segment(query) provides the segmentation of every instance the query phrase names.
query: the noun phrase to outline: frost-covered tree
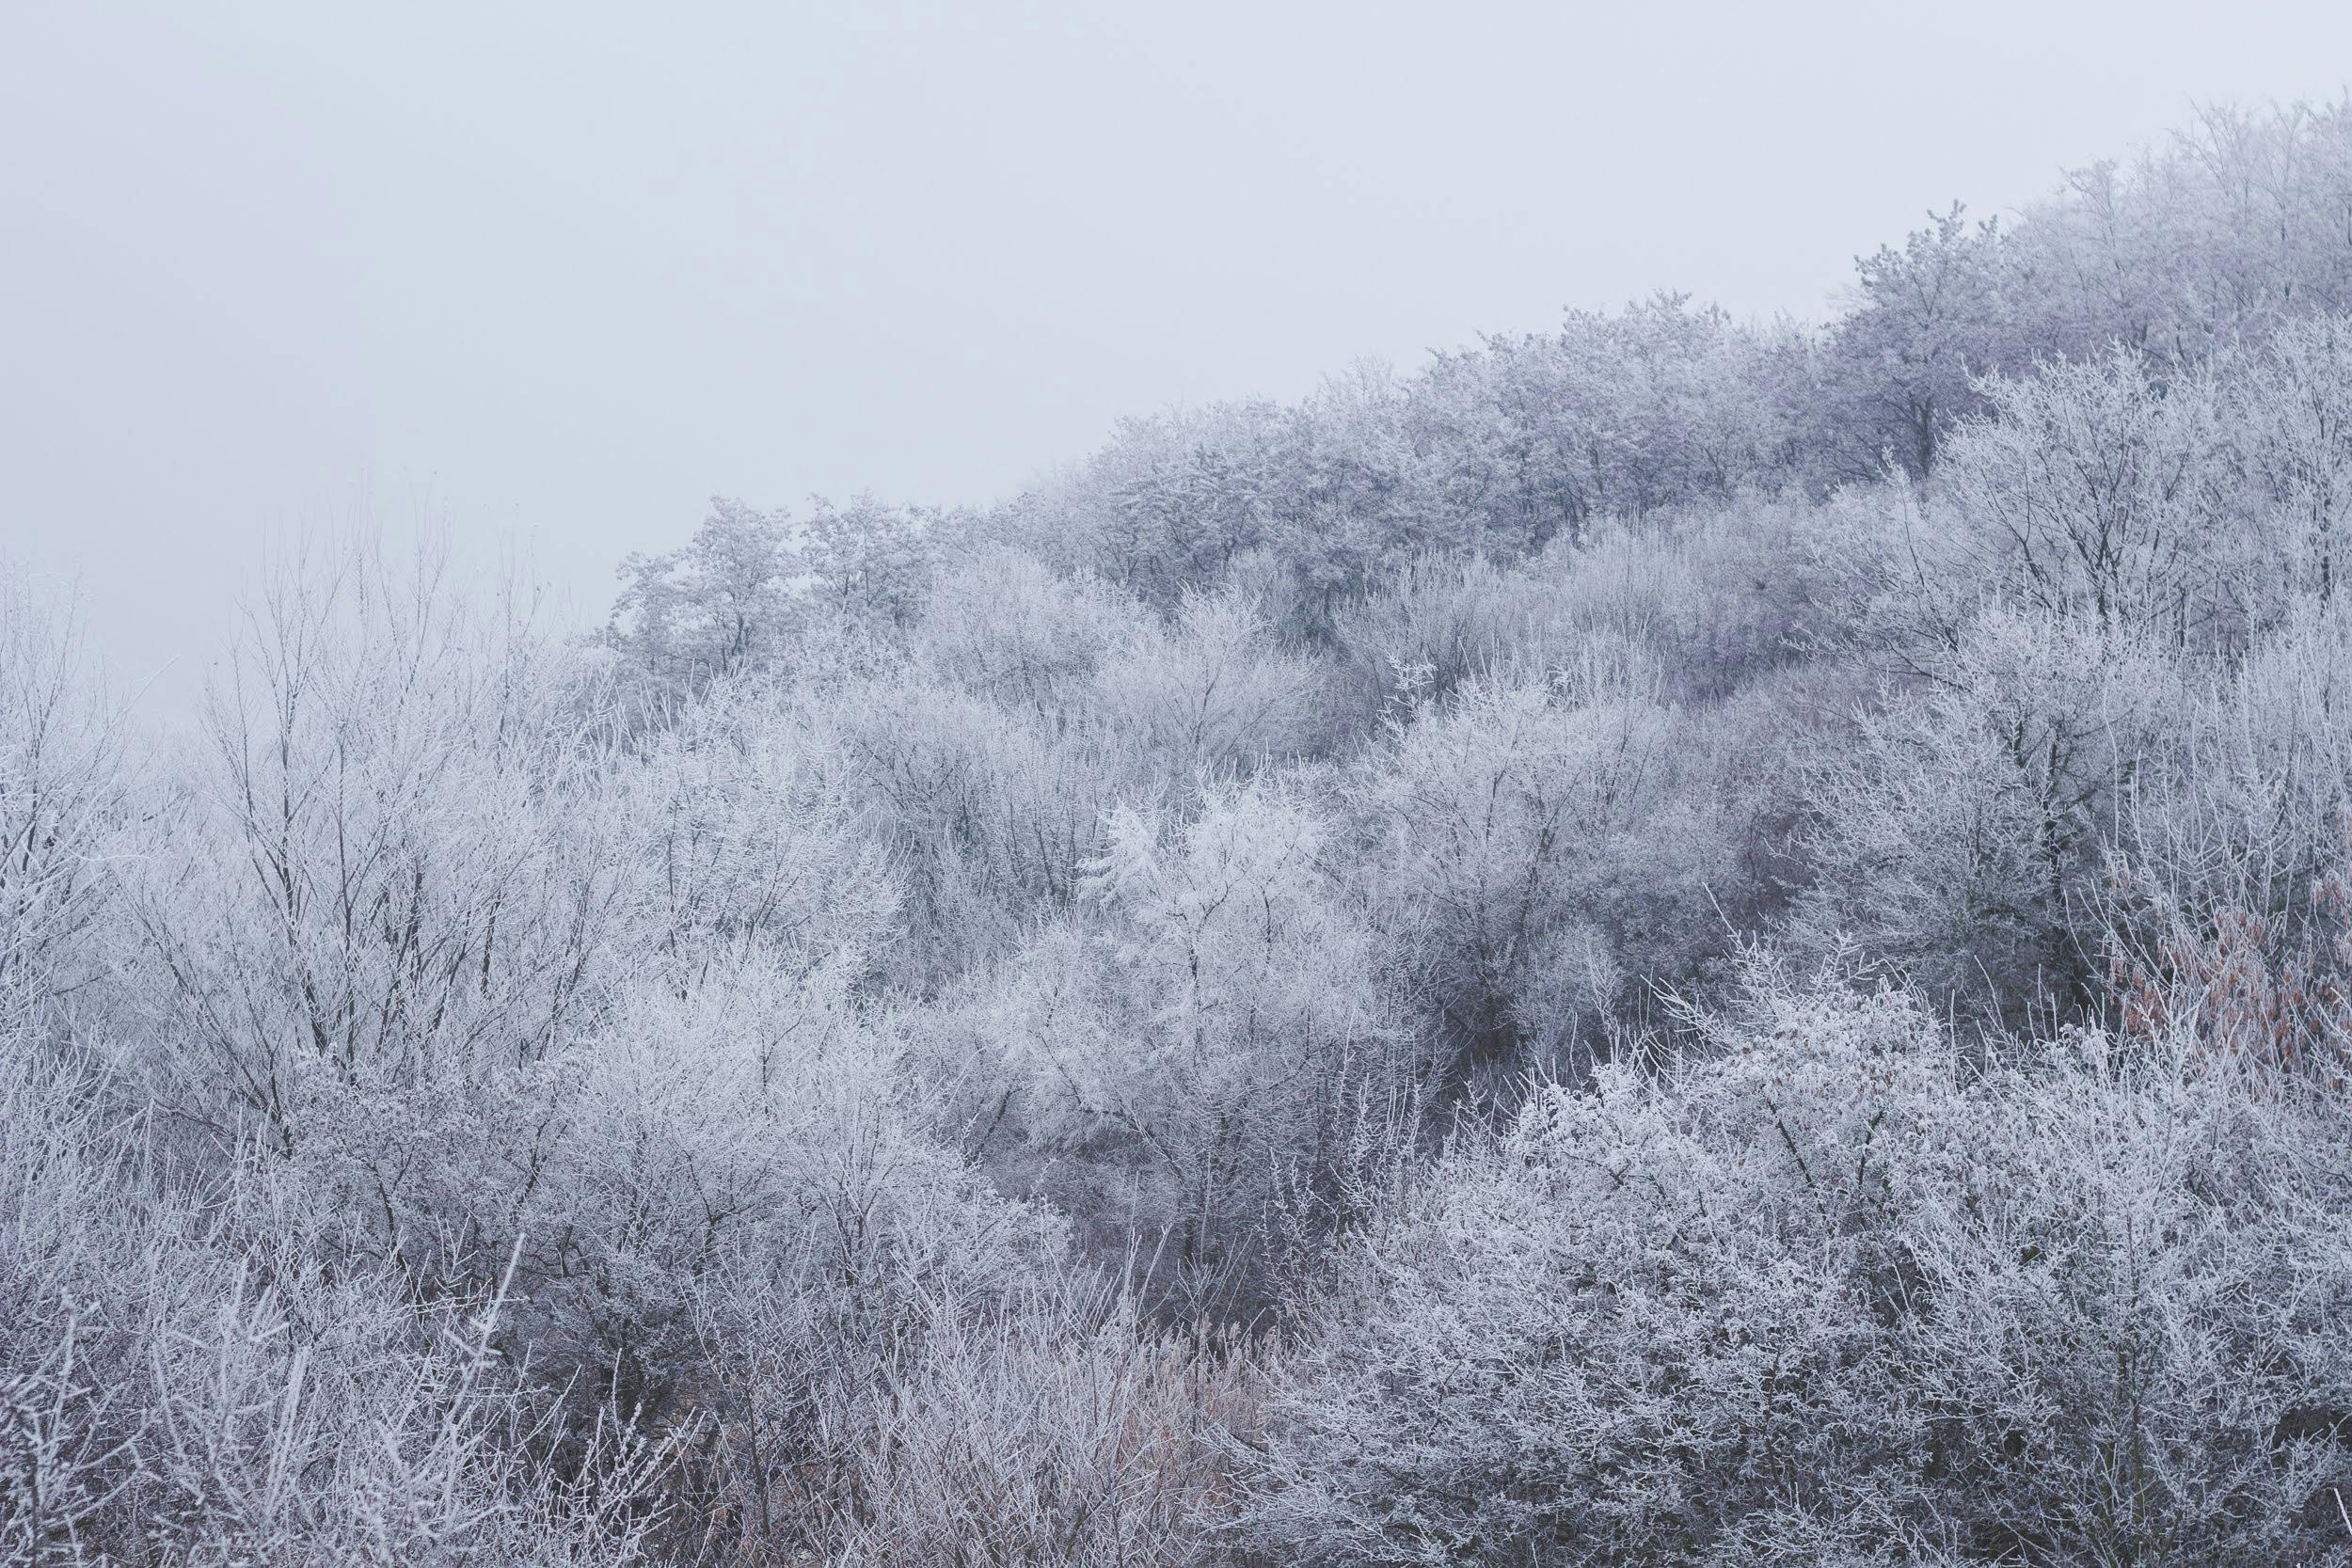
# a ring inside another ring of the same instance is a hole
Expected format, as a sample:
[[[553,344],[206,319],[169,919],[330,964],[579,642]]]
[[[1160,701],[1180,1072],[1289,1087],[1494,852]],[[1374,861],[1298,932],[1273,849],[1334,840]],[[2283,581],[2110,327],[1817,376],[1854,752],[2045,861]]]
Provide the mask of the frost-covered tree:
[[[1150,634],[1142,602],[1092,577],[1062,577],[1033,557],[1000,548],[979,550],[941,576],[912,641],[919,661],[943,678],[1011,709],[1034,708],[1068,723],[1083,713],[1091,678],[1117,652]]]
[[[794,622],[793,592],[807,570],[787,513],[763,513],[738,500],[713,497],[710,514],[686,546],[658,555],[630,554],[618,568],[626,585],[615,604],[604,638],[628,663],[669,689],[683,689],[770,657]]]
[[[2058,365],[1992,390],[1993,417],[1974,424],[1953,441],[1940,484],[1979,579],[2036,609],[2137,630],[2160,630],[2176,642],[2232,636],[2242,622],[2245,573],[2262,568],[2246,557],[2254,541],[2227,525],[2232,502],[2230,465],[2210,384],[2201,374],[2161,387],[2134,357],[2117,356],[2101,363]]]
[[[2128,162],[2107,161],[2073,172],[2056,197],[2029,208],[2014,237],[2033,289],[2018,300],[2020,317],[2035,339],[2067,354],[2093,356],[2116,344],[2173,371],[2198,364],[2220,350],[2261,338],[2293,316],[2352,309],[2352,249],[2345,220],[2352,213],[2352,104],[2277,104],[2265,109],[2205,108],[2190,126]]]
[[[1421,1022],[1450,1092],[1543,1062],[1569,1071],[1602,1047],[1606,1022],[1641,980],[1676,974],[1709,945],[1707,879],[1728,854],[1724,823],[1703,782],[1693,791],[1675,712],[1658,701],[1637,653],[1600,644],[1582,666],[1473,683],[1397,727],[1390,746],[1369,759],[1353,796],[1373,845],[1361,874],[1388,974]]]
[[[1333,829],[1307,799],[1279,782],[1214,787],[1182,817],[1121,809],[1109,819],[1104,851],[1090,863],[1080,916],[1045,931],[968,1002],[945,1033],[996,1059],[984,1082],[1002,1085],[980,1130],[979,1147],[1008,1182],[1034,1181],[1094,1221],[1111,1243],[1129,1238],[1179,1297],[1218,1311],[1266,1305],[1266,1292],[1298,1259],[1285,1250],[1326,1230],[1415,1086],[1375,977],[1370,936],[1332,877]]]
[[[2267,609],[2284,592],[2309,593],[2325,605],[2338,593],[2346,566],[2347,531],[2352,531],[2352,317],[2321,314],[2281,328],[2260,350],[2227,365],[2221,393],[2234,453],[2249,488],[2241,503],[2249,507],[2265,544],[2266,590],[2253,596]]]
[[[533,1071],[598,1005],[599,990],[629,938],[632,857],[611,785],[612,758],[593,693],[571,690],[569,666],[521,629],[477,615],[428,569],[410,576],[357,550],[280,583],[212,690],[198,758],[171,827],[174,850],[145,866],[138,903],[154,987],[143,1024],[156,1035],[139,1068],[181,1121],[227,1146],[256,1134],[289,1156],[334,1149],[306,1136],[316,1117],[385,1115],[385,1157],[408,1167],[396,1130],[423,1097],[446,1092],[472,1104],[497,1080]]]
[[[1958,202],[1896,248],[1891,245],[1857,261],[1852,300],[1829,333],[1825,350],[1836,444],[1832,461],[1842,477],[1871,475],[1889,462],[1915,478],[1933,471],[1954,424],[1982,407],[1977,378],[2018,365],[2024,345],[2014,338],[2008,295],[2014,287],[2006,237],[1995,222],[1969,225]]]
[[[1168,780],[1229,776],[1315,749],[1324,675],[1313,663],[1280,646],[1273,630],[1238,594],[1187,597],[1167,628],[1132,637],[1105,656],[1092,681],[1091,718],[1108,746],[1133,759],[1133,766]]]
[[[2138,795],[2153,780],[2167,727],[2181,709],[2182,676],[2161,649],[2060,619],[2003,615],[1977,624],[1937,681],[1857,716],[1843,744],[1826,748],[1807,765],[1812,817],[1804,833],[1818,879],[1800,905],[1798,927],[1822,946],[1847,936],[1935,998],[1959,1002],[1974,1016],[2017,1020],[2040,1002],[2084,1006],[2104,966],[2104,882]]]
[[[52,997],[86,988],[107,960],[96,929],[119,895],[119,861],[131,850],[139,804],[133,794],[130,726],[95,681],[73,607],[52,605],[29,581],[0,567],[0,987],[18,987],[20,995]]]

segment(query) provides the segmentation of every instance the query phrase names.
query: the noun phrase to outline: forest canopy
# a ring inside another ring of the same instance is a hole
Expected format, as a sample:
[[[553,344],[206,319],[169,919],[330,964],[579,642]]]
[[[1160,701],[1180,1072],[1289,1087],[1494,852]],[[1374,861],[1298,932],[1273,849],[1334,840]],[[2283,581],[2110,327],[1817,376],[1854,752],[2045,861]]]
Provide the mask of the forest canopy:
[[[1298,403],[1229,403],[1123,420],[1100,449],[993,505],[717,501],[684,546],[627,558],[608,623],[564,638],[416,561],[354,540],[278,574],[183,737],[146,734],[88,657],[71,604],[0,585],[0,1561],[38,1564],[1692,1564],[2352,1562],[2352,103],[2209,112],[2157,150],[2084,170],[2006,223],[1950,206],[1867,255],[1828,321],[1750,323],[1673,292],[1390,368],[1344,369]]]

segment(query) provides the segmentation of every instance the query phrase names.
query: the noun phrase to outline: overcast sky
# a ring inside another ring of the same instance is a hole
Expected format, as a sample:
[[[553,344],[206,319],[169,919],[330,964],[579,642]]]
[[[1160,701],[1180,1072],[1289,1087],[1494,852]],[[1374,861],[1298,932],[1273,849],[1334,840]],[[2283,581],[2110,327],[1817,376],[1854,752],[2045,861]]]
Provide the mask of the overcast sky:
[[[432,521],[476,564],[520,554],[583,615],[601,615],[620,554],[681,542],[715,491],[768,505],[867,489],[888,499],[984,501],[1098,442],[1117,415],[1239,395],[1295,396],[1359,355],[1394,359],[1673,286],[1751,314],[1820,315],[1852,260],[1956,197],[1989,214],[2046,192],[2065,166],[2128,151],[2208,103],[2338,96],[2352,74],[2352,7],[2339,3],[1673,5],[894,5],[103,4],[11,0],[0,13],[0,553],[81,583],[96,635],[121,673],[174,702],[192,690],[269,539],[362,517],[397,531]]]

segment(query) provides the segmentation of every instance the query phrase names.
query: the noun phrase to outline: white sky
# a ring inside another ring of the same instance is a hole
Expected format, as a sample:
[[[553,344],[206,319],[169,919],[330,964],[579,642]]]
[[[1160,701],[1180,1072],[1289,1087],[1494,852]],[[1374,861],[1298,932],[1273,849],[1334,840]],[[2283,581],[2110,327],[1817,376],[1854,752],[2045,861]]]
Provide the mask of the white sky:
[[[1236,395],[1295,396],[1361,354],[1395,359],[1675,286],[1751,314],[1820,314],[1852,260],[1956,197],[1989,214],[2042,194],[2064,166],[2127,151],[2207,103],[2339,96],[2352,76],[2352,4],[2279,3],[1421,4],[887,5],[108,4],[11,0],[0,8],[0,553],[80,584],[101,647],[166,705],[190,694],[271,539],[356,518],[445,527],[474,567],[518,554],[588,617],[601,616],[620,554],[681,542],[715,491],[768,505],[869,489],[888,499],[985,501],[1099,442],[1117,415]]]

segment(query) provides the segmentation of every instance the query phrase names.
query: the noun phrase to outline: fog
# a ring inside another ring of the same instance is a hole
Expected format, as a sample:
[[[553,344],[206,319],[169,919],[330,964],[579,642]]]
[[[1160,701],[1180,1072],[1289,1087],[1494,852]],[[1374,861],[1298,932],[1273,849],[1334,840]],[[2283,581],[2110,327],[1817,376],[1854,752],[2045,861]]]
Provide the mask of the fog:
[[[2352,7],[2331,10],[1575,13],[898,10],[51,9],[0,31],[0,1567],[633,1568],[1680,1568],[2352,1564]]]
[[[1119,415],[1237,395],[1295,396],[1361,355],[1395,359],[1676,287],[1752,316],[1820,314],[1866,250],[1956,198],[1994,213],[2048,191],[2061,170],[2184,122],[2195,103],[2334,96],[2352,54],[2352,11],[2322,3],[2246,8],[2227,32],[2182,5],[1750,8],[1480,7],[1436,11],[1355,5],[1057,8],[995,4],[638,8],[32,5],[13,10],[0,89],[0,551],[80,585],[98,645],[165,710],[183,705],[268,549],[347,522],[445,531],[471,573],[517,560],[556,593],[554,614],[600,619],[619,554],[682,541],[712,492],[787,505],[809,494],[980,502],[1093,447]]]

